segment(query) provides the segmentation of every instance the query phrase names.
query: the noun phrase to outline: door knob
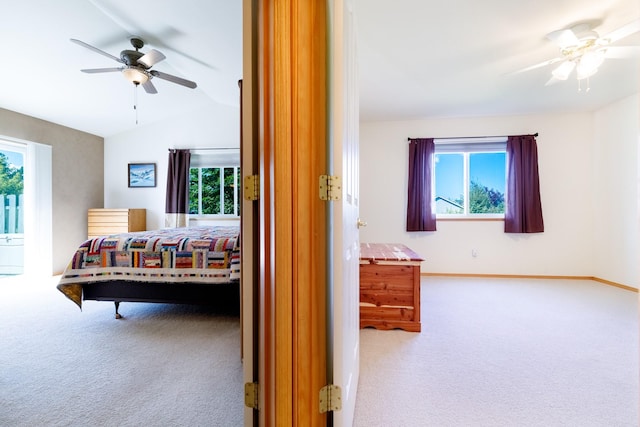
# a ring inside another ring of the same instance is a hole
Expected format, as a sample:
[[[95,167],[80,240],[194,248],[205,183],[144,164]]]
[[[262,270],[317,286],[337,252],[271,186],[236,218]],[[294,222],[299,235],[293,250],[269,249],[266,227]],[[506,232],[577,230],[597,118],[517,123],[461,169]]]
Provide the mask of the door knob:
[[[357,221],[357,226],[358,228],[365,227],[367,226],[367,222],[362,220],[359,217]]]

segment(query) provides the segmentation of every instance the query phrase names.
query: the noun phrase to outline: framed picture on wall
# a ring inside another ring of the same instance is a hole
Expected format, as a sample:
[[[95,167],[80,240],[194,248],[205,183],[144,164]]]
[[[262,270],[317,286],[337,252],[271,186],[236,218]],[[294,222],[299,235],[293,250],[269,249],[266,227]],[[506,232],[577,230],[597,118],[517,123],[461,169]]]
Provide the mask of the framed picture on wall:
[[[156,187],[156,163],[128,163],[128,185],[130,188],[145,187]]]

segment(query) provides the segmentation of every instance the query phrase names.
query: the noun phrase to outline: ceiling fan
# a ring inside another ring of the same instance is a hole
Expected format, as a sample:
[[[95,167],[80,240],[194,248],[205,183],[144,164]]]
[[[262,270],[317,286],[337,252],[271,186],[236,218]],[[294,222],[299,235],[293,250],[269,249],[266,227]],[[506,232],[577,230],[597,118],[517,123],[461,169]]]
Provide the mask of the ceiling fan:
[[[141,85],[148,94],[156,94],[157,90],[151,81],[155,77],[193,89],[197,87],[196,83],[170,74],[151,69],[156,64],[166,58],[164,54],[154,49],[149,50],[147,53],[139,52],[144,45],[144,41],[140,38],[135,36],[130,38],[130,42],[135,50],[126,49],[121,52],[119,58],[77,39],[71,39],[72,42],[112,59],[122,64],[120,67],[88,69],[81,69],[82,72],[89,73],[122,72],[126,79],[133,83],[136,86]]]
[[[595,74],[605,58],[622,58],[640,54],[640,46],[611,46],[616,42],[635,33],[640,31],[640,18],[603,36],[594,31],[589,23],[580,23],[569,28],[557,30],[550,33],[545,36],[557,45],[560,51],[560,56],[526,68],[520,71],[527,71],[559,63],[551,72],[551,77],[546,85],[552,84],[560,81],[567,80],[575,68],[577,81],[587,79]]]

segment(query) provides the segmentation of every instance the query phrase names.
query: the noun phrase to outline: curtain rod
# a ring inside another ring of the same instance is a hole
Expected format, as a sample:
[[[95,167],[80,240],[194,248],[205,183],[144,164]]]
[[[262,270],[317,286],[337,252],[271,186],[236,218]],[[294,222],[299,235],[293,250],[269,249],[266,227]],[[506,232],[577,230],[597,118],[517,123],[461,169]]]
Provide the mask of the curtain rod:
[[[212,150],[238,150],[241,148],[239,147],[205,147],[201,148],[169,148],[168,151],[178,150],[178,149],[194,151],[205,150],[205,151]]]
[[[441,140],[448,139],[471,139],[492,138],[504,138],[508,137],[504,135],[500,135],[498,136],[478,136],[468,137],[470,136],[462,137],[442,137],[432,138],[435,139]],[[539,134],[537,132],[535,134],[531,134],[535,137],[538,137]],[[410,137],[406,140],[410,141],[418,138],[410,138]]]

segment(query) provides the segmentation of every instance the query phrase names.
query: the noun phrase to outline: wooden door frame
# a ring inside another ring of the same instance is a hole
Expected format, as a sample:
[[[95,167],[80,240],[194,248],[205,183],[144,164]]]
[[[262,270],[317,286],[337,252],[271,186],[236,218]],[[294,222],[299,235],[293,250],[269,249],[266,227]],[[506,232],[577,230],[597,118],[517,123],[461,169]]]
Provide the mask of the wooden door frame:
[[[327,72],[326,68],[327,42],[326,1],[292,0],[245,0],[245,4],[257,8],[258,26],[257,49],[257,121],[259,139],[260,217],[260,345],[259,387],[260,393],[260,425],[325,426],[328,417],[319,410],[319,391],[326,383],[326,305],[327,267],[326,206],[319,196],[319,177],[326,173]]]

